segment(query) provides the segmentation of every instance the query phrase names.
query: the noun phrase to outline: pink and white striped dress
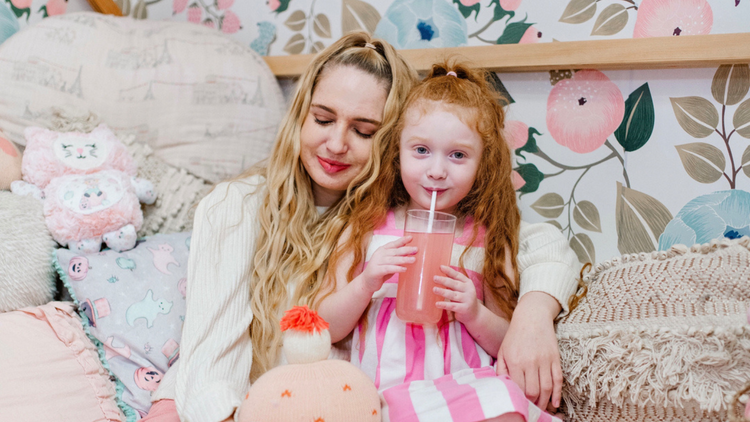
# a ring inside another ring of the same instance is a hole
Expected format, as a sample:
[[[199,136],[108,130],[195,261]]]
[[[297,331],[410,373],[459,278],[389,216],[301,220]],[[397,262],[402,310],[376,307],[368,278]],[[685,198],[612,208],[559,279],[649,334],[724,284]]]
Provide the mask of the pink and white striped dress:
[[[354,331],[351,361],[373,379],[381,396],[383,420],[393,422],[438,422],[447,421],[464,422],[479,421],[512,412],[520,413],[527,421],[553,421],[557,420],[528,401],[519,387],[506,376],[496,376],[493,360],[473,339],[462,323],[443,320],[439,325],[417,325],[401,321],[395,314],[398,273],[384,283],[381,289],[373,295],[367,318],[366,328],[360,325]],[[482,301],[483,231],[481,229],[474,244],[464,257],[464,267],[477,288],[477,294]],[[366,258],[367,262],[377,248],[402,236],[403,228],[397,228],[395,214],[390,211],[385,224],[375,230],[367,249]],[[471,238],[471,219],[467,219],[462,235],[454,239],[451,266],[458,269],[458,260]]]

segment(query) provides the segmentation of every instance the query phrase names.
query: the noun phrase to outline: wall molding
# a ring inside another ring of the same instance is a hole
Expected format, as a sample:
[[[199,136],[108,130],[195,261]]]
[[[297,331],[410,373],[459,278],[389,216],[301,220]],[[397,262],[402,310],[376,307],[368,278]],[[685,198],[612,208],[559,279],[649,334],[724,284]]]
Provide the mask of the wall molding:
[[[455,56],[465,58],[477,66],[486,68],[496,72],[528,72],[573,69],[597,69],[601,70],[717,67],[722,64],[750,63],[750,33],[736,33],[652,38],[575,41],[530,44],[496,45],[400,50],[401,54],[420,72],[426,71],[434,63],[446,57]],[[268,56],[264,58],[274,74],[281,79],[299,76],[314,56],[308,55]]]

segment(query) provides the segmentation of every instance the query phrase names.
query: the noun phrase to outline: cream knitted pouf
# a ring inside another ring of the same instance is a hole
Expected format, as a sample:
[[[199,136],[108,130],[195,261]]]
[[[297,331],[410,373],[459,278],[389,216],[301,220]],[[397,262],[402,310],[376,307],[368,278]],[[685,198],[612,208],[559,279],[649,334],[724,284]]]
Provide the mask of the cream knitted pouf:
[[[599,264],[583,278],[589,290],[575,310],[560,320],[557,329],[565,383],[563,391],[566,412],[572,421],[725,421],[734,394],[750,381],[750,327],[747,322],[747,310],[750,305],[750,237],[735,240],[723,239],[689,248],[677,244],[667,251],[622,256]]]

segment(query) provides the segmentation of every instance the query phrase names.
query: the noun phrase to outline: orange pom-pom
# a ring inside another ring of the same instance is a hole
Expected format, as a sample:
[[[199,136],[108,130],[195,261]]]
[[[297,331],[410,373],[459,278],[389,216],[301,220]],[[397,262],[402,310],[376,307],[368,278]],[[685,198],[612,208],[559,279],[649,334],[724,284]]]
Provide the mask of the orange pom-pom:
[[[306,306],[295,306],[288,310],[280,322],[281,330],[285,331],[288,329],[311,333],[316,332],[320,333],[324,330],[328,329],[329,325],[316,311],[310,309]]]

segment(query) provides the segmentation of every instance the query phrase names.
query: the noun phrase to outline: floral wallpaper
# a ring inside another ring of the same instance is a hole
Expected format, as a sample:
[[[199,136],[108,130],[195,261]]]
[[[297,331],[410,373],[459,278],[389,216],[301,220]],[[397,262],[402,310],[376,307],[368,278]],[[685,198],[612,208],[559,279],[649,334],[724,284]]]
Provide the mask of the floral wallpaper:
[[[506,134],[515,151],[514,181],[525,221],[554,223],[565,235],[582,262],[597,262],[624,254],[664,250],[676,243],[702,243],[719,236],[736,237],[750,234],[750,71],[747,64],[727,65],[716,68],[618,71],[576,70],[497,75],[512,104],[508,108]],[[474,45],[505,44],[750,32],[750,0],[290,0],[115,0],[127,16],[140,19],[188,21],[220,30],[263,55],[305,54],[318,52],[346,32],[365,29],[401,49]],[[85,0],[0,0],[0,41],[45,16],[73,10],[88,10]]]

